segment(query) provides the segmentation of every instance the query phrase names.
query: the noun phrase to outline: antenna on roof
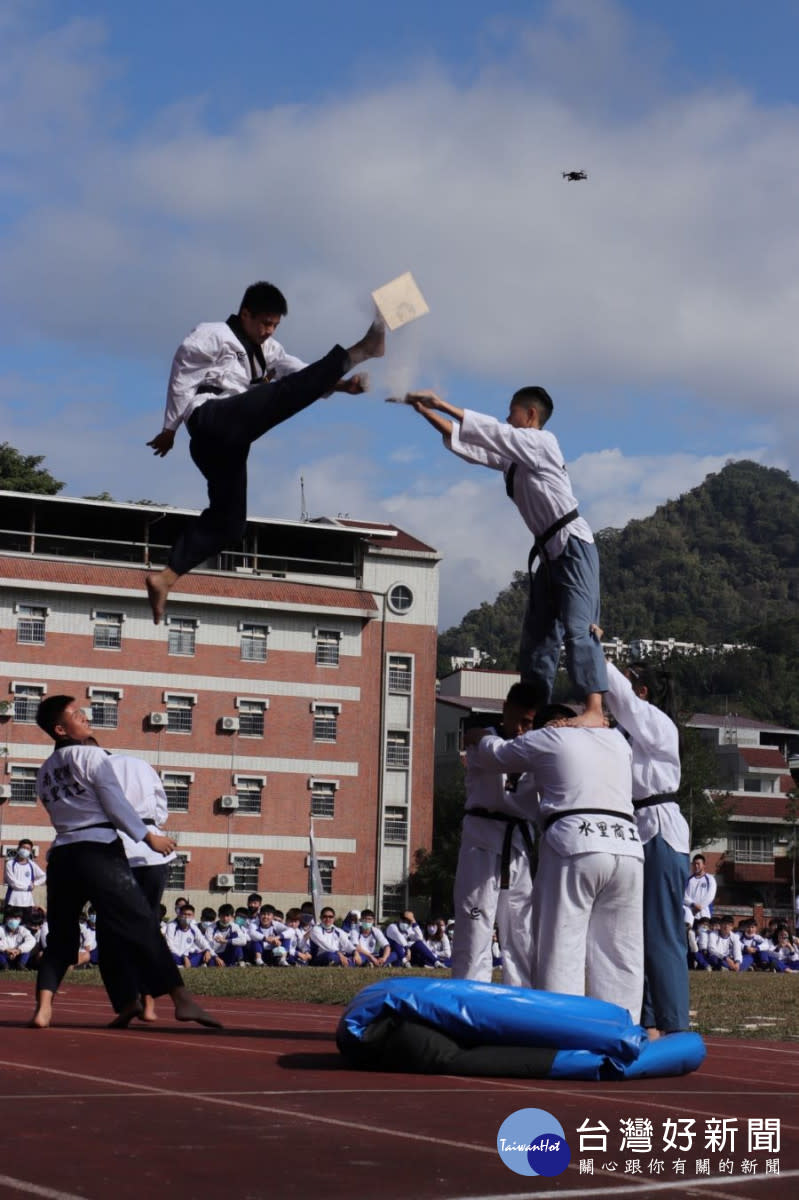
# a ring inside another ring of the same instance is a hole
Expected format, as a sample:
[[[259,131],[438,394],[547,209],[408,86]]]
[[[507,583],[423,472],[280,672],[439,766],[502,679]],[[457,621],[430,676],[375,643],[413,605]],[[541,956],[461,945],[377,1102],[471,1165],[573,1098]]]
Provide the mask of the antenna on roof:
[[[300,476],[301,504],[301,509],[300,520],[304,522],[308,522],[310,518],[306,506],[305,492],[304,485],[304,480],[303,476]]]

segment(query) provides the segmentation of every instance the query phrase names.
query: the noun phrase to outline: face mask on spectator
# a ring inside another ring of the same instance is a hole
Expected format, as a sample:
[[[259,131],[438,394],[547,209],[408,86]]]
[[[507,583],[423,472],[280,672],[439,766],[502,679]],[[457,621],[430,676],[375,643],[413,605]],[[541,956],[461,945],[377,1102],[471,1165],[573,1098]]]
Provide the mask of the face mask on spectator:
[[[177,919],[179,925],[184,926],[188,926],[190,923],[190,919],[187,914],[181,913]]]
[[[247,924],[247,919],[243,916],[237,916],[235,919],[235,923],[239,926],[243,926]]]
[[[9,918],[6,922],[6,926],[9,930],[14,931],[18,929],[20,925],[20,918]]]
[[[212,928],[215,923],[214,921],[210,921],[206,920],[201,922],[201,927],[204,929],[208,929]]]
[[[29,848],[25,847],[22,847],[17,850],[16,854],[19,859],[26,860],[30,858],[31,852]]]
[[[400,921],[398,924],[398,928],[402,933],[406,933],[409,928],[409,923],[405,921]]]
[[[360,927],[363,932],[370,932],[373,926],[371,921],[361,921]]]
[[[433,936],[438,932],[438,925],[428,925],[427,929],[428,931],[428,935]]]

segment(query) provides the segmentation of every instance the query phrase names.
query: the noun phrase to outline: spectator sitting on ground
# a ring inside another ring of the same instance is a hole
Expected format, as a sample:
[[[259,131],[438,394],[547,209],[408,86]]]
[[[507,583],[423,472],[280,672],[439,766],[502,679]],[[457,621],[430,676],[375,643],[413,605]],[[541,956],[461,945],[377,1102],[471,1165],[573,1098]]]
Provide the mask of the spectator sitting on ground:
[[[226,903],[219,906],[217,920],[206,936],[210,944],[212,953],[209,966],[223,967],[246,966],[243,955],[247,939],[246,931],[235,923],[235,911],[233,905]]]
[[[292,966],[308,966],[312,957],[309,939],[309,931],[302,929],[300,924],[301,914],[299,908],[290,908],[286,914],[285,927],[281,935],[281,940],[286,953],[285,965]]]
[[[413,911],[407,909],[397,921],[388,925],[385,932],[393,952],[391,965],[410,965],[416,967],[435,966],[435,956],[425,944],[423,931],[416,921]]]
[[[249,923],[248,930],[250,941],[245,950],[245,954],[250,962],[257,966],[276,965],[278,959],[282,957],[282,953],[276,956],[274,952],[278,947],[283,952],[282,934],[285,928],[284,924],[275,922],[274,916],[270,906],[264,906],[260,911],[257,917]]]
[[[47,875],[33,859],[33,842],[28,838],[23,838],[19,842],[14,855],[6,859],[4,870],[4,878],[7,889],[5,900],[5,909],[13,908],[19,910],[22,917],[33,905],[33,889],[45,883]]]
[[[736,972],[740,971],[742,967],[742,957],[741,943],[738,935],[733,932],[733,918],[729,916],[721,917],[719,932],[710,934],[707,958],[712,970],[728,970]]]
[[[741,943],[743,958],[742,970],[753,969],[767,970],[774,968],[776,957],[774,953],[772,943],[758,932],[756,922],[751,919],[743,923],[743,927],[739,935]]]
[[[368,968],[385,967],[388,963],[391,953],[391,948],[387,939],[381,930],[375,925],[375,913],[371,910],[365,908],[361,914],[358,929],[353,929],[350,935],[355,947],[353,957],[354,965]]]
[[[211,907],[204,907],[201,911],[200,919],[199,923],[201,931],[208,941],[210,941],[210,932],[213,928],[216,922],[217,917],[217,913],[215,909]]]
[[[320,915],[320,923],[311,928],[310,939],[313,949],[312,966],[352,966],[353,945],[348,935],[334,924],[336,914],[332,908],[324,907]]]
[[[434,956],[435,960],[434,967],[446,968],[451,967],[451,946],[446,930],[446,922],[442,917],[430,919],[427,926],[427,935],[424,943]]]
[[[195,911],[192,904],[186,903],[182,907],[175,919],[167,925],[165,934],[167,946],[176,964],[185,968],[194,968],[208,964],[212,956],[210,944],[195,921]]]
[[[784,926],[778,929],[774,950],[776,969],[781,972],[790,971],[799,971],[799,950],[792,939],[788,929]]]
[[[22,916],[22,922],[28,928],[35,940],[34,948],[30,953],[27,966],[32,970],[37,969],[43,953],[43,947],[41,943],[41,936],[45,921],[45,911],[41,907],[33,906]]]
[[[31,952],[35,949],[36,941],[34,936],[28,928],[23,924],[17,910],[11,909],[6,912],[4,923],[0,928],[0,970],[21,970],[27,966]]]
[[[254,921],[257,917],[262,905],[262,896],[257,893],[251,893],[247,899],[247,905],[249,920]]]

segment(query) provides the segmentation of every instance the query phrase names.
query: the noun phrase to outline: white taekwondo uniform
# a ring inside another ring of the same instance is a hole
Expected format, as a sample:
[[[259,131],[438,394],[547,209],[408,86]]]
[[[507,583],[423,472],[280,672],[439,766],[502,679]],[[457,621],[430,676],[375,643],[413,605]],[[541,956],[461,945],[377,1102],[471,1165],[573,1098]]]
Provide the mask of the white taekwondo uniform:
[[[636,1022],[640,1015],[643,986],[642,893],[643,885],[643,853],[632,810],[631,750],[619,731],[601,728],[544,728],[505,742],[496,737],[482,738],[475,755],[480,765],[500,770],[530,772],[538,789],[541,836],[538,866],[533,893],[534,986],[547,991],[584,995],[588,973],[588,994],[623,1006]]]

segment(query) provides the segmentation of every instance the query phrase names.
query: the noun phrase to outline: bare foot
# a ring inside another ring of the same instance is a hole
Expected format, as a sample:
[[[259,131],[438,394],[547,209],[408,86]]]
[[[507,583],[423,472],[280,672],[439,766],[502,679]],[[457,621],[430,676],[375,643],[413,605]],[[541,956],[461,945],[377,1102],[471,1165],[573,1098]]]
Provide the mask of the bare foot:
[[[354,366],[371,358],[383,357],[385,353],[385,325],[380,317],[376,317],[361,340],[351,347],[348,352],[350,361],[350,367]]]
[[[603,728],[608,727],[609,723],[603,713],[591,710],[587,710],[575,717],[556,722],[569,727],[596,728]]]
[[[143,1008],[138,1015],[138,1019],[145,1022],[152,1023],[157,1021],[157,1015],[155,1007],[154,998],[148,995],[142,996]]]
[[[47,1013],[43,1012],[41,1006],[38,1006],[33,1016],[28,1023],[28,1028],[46,1028],[50,1026],[52,1017],[52,1010]]]
[[[175,1017],[177,1021],[186,1022],[195,1021],[204,1026],[210,1028],[223,1029],[222,1024],[209,1015],[192,997],[186,1000],[181,999],[175,1003]]]
[[[107,1027],[111,1029],[124,1029],[128,1027],[132,1020],[141,1016],[143,1012],[140,1002],[136,1000],[121,1011],[113,1021],[109,1022]]]
[[[163,579],[161,572],[147,574],[145,581],[149,600],[153,615],[154,624],[158,625],[164,617],[169,588]]]

